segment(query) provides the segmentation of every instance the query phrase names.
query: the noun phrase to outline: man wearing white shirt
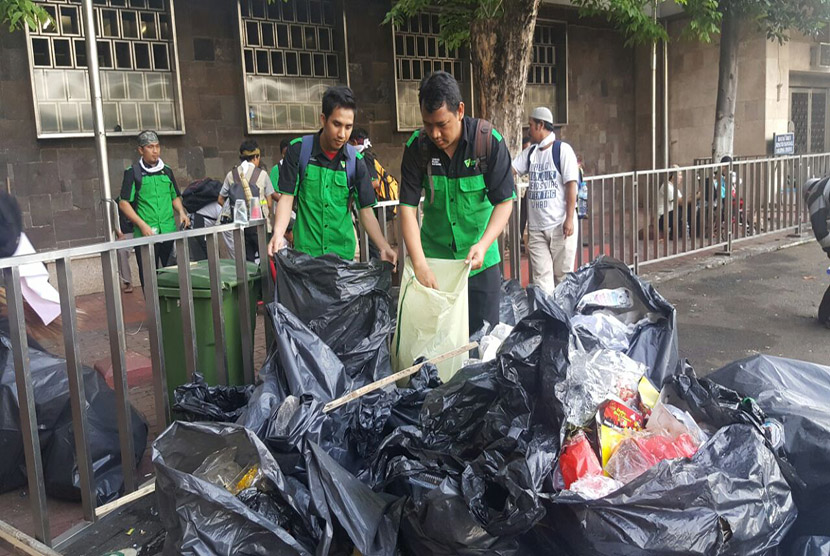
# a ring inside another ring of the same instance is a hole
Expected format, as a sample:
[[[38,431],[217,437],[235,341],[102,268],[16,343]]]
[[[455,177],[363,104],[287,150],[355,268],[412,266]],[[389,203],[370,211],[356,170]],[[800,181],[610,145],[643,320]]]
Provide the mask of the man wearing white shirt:
[[[529,120],[529,136],[534,144],[522,151],[513,161],[513,167],[518,176],[529,175],[529,187],[526,195],[528,219],[528,244],[532,270],[532,282],[550,294],[567,273],[573,271],[578,241],[575,231],[577,190],[579,177],[579,169],[576,156],[570,144],[555,140],[553,114],[547,107],[537,107],[531,114]]]

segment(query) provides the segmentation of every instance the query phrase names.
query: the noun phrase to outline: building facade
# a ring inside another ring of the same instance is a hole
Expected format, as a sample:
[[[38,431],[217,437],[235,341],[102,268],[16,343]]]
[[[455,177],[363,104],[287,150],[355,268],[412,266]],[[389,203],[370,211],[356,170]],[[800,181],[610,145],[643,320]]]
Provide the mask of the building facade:
[[[279,141],[318,129],[320,95],[331,84],[348,83],[360,104],[356,124],[367,129],[382,163],[397,174],[405,140],[419,124],[417,85],[422,76],[439,69],[454,73],[471,105],[474,87],[468,52],[445,49],[437,40],[439,21],[433,14],[422,14],[397,29],[383,22],[390,0],[202,0],[94,0],[112,192],[118,194],[123,172],[136,158],[134,138],[140,129],[156,128],[161,136],[163,160],[173,169],[182,190],[191,182],[206,177],[221,179],[238,160],[238,145],[247,137],[257,138],[263,150],[263,161],[270,166],[278,159]],[[592,175],[651,167],[651,128],[662,129],[664,98],[668,101],[670,162],[684,164],[710,153],[717,78],[717,44],[704,45],[679,39],[682,19],[666,22],[674,39],[668,47],[668,96],[663,95],[661,74],[656,122],[651,109],[651,64],[649,48],[626,48],[622,37],[601,20],[581,19],[570,6],[546,3],[540,8],[524,110],[540,105],[552,107],[564,139],[572,143]],[[102,195],[95,159],[80,0],[42,0],[56,23],[25,32],[0,32],[0,176],[22,205],[26,232],[38,249],[63,248],[104,239]],[[786,131],[791,122],[809,136],[809,148],[824,150],[828,75],[809,61],[814,42],[801,38],[780,47],[749,31],[742,42],[736,154],[764,154],[774,133]],[[666,143],[661,134],[656,141],[661,154]]]

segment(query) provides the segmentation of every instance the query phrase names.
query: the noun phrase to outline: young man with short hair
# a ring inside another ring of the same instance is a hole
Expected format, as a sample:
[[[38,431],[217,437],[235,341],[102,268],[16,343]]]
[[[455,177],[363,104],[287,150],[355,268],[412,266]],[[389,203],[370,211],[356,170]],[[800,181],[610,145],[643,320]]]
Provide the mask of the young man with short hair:
[[[471,265],[469,284],[469,329],[471,333],[481,328],[485,320],[492,326],[498,325],[501,280],[500,256],[496,240],[507,224],[511,213],[515,191],[509,153],[501,135],[485,121],[465,116],[465,109],[458,84],[451,74],[444,72],[436,72],[422,79],[419,90],[419,101],[424,128],[413,133],[406,145],[402,161],[400,199],[400,216],[403,235],[417,280],[426,287],[438,288],[436,279],[425,258],[464,260]],[[423,225],[419,231],[417,209],[424,190]],[[491,144],[482,149],[479,141],[487,141]],[[490,153],[481,158],[480,149]]]
[[[566,274],[573,271],[578,241],[575,227],[577,190],[579,178],[579,167],[575,153],[569,144],[556,140],[552,111],[545,107],[537,107],[531,114],[529,120],[529,136],[533,144],[521,152],[513,161],[513,167],[518,175],[529,174],[529,187],[526,195],[528,218],[528,243],[532,273],[532,282],[550,294]]]
[[[134,224],[133,231],[134,237],[171,233],[176,231],[175,213],[179,215],[180,222],[188,227],[190,222],[182,203],[181,196],[171,169],[160,158],[161,149],[158,136],[155,131],[147,130],[142,132],[137,136],[139,158],[137,162],[125,170],[119,202],[119,208],[127,219]],[[160,268],[167,265],[173,250],[173,241],[167,241],[155,245],[156,266]],[[136,247],[136,255],[142,287],[145,285],[140,250]]]
[[[285,245],[284,235],[290,221],[295,196],[298,202],[296,219],[293,230],[294,248],[315,257],[328,253],[334,253],[346,260],[354,260],[357,245],[351,215],[351,205],[356,202],[360,222],[371,240],[379,247],[381,260],[397,264],[397,254],[384,238],[372,208],[376,203],[376,196],[361,154],[356,152],[348,142],[353,127],[357,107],[351,90],[344,85],[328,88],[323,97],[320,120],[322,128],[318,133],[293,140],[287,151],[280,173],[278,188],[281,194],[277,206],[274,233],[269,244],[269,256]]]

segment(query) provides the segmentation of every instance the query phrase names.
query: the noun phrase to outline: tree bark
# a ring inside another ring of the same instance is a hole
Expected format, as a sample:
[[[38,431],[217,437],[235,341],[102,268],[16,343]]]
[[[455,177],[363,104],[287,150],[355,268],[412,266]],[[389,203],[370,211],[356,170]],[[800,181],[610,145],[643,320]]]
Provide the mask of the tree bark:
[[[520,150],[523,119],[523,100],[530,62],[534,31],[540,0],[503,0],[504,12],[500,18],[476,20],[471,27],[471,53],[475,87],[477,115],[490,121],[503,136],[510,151],[514,156]]]
[[[721,33],[718,86],[713,144],[712,148],[713,162],[718,162],[726,155],[732,155],[734,145],[735,115],[737,96],[738,78],[739,24],[739,16],[730,10],[726,10],[723,15]]]

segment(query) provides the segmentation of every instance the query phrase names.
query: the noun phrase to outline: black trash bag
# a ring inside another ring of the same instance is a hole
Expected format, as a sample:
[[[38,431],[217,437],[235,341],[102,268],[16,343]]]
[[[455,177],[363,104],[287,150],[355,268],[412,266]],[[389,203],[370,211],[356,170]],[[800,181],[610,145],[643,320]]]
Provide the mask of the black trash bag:
[[[330,254],[315,258],[297,251],[286,249],[280,251],[275,258],[276,265],[278,301],[293,313],[328,345],[342,361],[349,380],[348,391],[390,375],[389,338],[394,328],[389,290],[391,285],[391,264],[374,260],[364,264],[346,261],[335,255]]]
[[[786,556],[830,556],[830,537],[824,536],[810,536],[808,537],[800,537],[796,539],[788,550],[783,554]]]
[[[794,360],[762,355],[758,355],[729,364],[709,375],[709,379],[727,388],[733,388],[752,398],[768,417],[783,425],[783,453],[805,485],[805,489],[796,489],[796,502],[800,512],[793,536],[818,536],[830,537],[830,430],[830,367]]]
[[[330,516],[329,521],[337,523],[346,533],[356,549],[364,556],[383,555],[393,556],[396,550],[402,505],[398,497],[375,492],[339,465],[322,448],[312,441],[306,441],[304,449],[308,471],[309,487],[315,499],[326,502],[320,507],[326,507]]]
[[[774,454],[766,446],[764,437],[752,426],[737,424],[722,428],[704,444],[693,458],[663,461],[620,489],[599,500],[587,500],[566,491],[549,503],[544,525],[534,532],[540,548],[565,547],[569,554],[602,555],[689,555],[764,554],[778,547],[796,519],[797,513],[790,488]],[[543,535],[551,535],[549,544],[544,542]]]
[[[509,325],[514,326],[530,313],[530,308],[527,293],[517,280],[506,280],[502,282],[500,303],[499,318],[500,322]]]
[[[275,380],[276,394],[281,400],[290,395],[299,397],[305,394],[312,394],[318,400],[329,401],[340,397],[349,391],[343,364],[330,347],[295,315],[281,304],[273,303],[267,306],[274,329],[274,341],[260,375],[264,381]]]
[[[200,421],[235,422],[244,413],[254,389],[254,385],[232,386],[209,386],[201,373],[195,372],[193,378],[193,382],[185,384],[175,388],[173,410],[179,414],[185,421]]]
[[[48,495],[71,501],[80,501],[80,477],[77,466],[66,360],[30,347],[29,355],[46,491]],[[117,498],[124,490],[120,445],[117,423],[113,417],[117,411],[115,394],[100,375],[92,369],[84,368],[83,376],[84,380],[89,451],[92,462],[97,504],[104,504]],[[4,455],[0,460],[0,493],[22,487],[26,484],[26,467],[19,421],[19,410],[11,344],[7,337],[0,336],[0,445]],[[132,426],[136,465],[140,461],[146,448],[147,426],[140,415],[131,407]]]
[[[631,291],[634,304],[633,310],[643,316],[651,313],[657,321],[640,325],[631,337],[628,349],[624,352],[631,358],[646,365],[649,369],[648,378],[659,388],[666,378],[678,371],[680,364],[678,349],[676,312],[673,306],[658,293],[652,286],[635,275],[625,264],[610,257],[602,256],[593,262],[566,276],[563,282],[558,285],[554,293],[554,300],[571,317],[577,314],[577,306],[586,294],[603,289],[614,289],[623,287]],[[598,341],[588,335],[580,334],[579,338],[582,342],[584,349],[589,352],[597,345]]]
[[[387,421],[387,433],[401,426],[416,425],[420,422],[420,413],[425,399],[429,392],[443,383],[439,376],[437,367],[433,364],[427,362],[416,373],[410,376],[410,380],[407,386],[403,388],[397,388],[395,392],[398,398],[393,401],[390,414]]]
[[[324,555],[331,542],[332,531],[307,489],[301,484],[285,477],[265,447],[253,433],[236,424],[174,422],[153,444],[153,462],[156,472],[156,488],[160,518],[167,532],[164,554],[245,555],[296,554],[311,555],[322,545]],[[206,459],[217,451],[231,447],[236,448],[235,461],[243,468],[256,463],[264,477],[259,488],[275,499],[269,502],[246,491],[240,499],[224,488],[192,475]],[[279,515],[277,521],[272,521],[274,512]]]

